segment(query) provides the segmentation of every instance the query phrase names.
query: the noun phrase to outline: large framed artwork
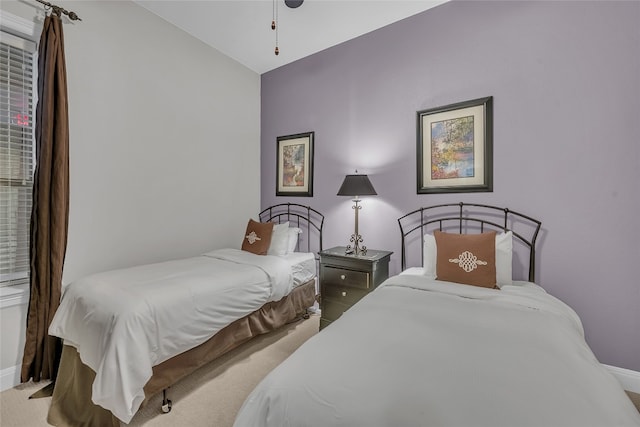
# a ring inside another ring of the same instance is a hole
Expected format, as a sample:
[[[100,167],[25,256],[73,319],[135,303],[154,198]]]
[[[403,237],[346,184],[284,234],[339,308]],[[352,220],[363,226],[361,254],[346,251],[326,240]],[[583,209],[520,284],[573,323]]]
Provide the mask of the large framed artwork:
[[[493,156],[492,97],[486,97],[417,112],[417,194],[433,193],[488,192],[493,191]]]
[[[277,137],[277,158],[276,173],[277,177],[276,190],[276,196],[298,196],[309,197],[313,196],[313,158],[314,132],[308,132],[299,134],[284,136]]]

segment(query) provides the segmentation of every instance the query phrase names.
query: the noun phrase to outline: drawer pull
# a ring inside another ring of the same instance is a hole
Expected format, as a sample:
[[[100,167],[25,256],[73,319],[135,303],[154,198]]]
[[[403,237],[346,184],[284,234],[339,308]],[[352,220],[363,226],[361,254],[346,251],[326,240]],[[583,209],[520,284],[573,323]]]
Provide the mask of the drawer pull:
[[[342,296],[345,297],[347,296],[347,292],[346,291],[342,291]]]
[[[345,280],[346,276],[343,274],[340,276],[341,280]]]

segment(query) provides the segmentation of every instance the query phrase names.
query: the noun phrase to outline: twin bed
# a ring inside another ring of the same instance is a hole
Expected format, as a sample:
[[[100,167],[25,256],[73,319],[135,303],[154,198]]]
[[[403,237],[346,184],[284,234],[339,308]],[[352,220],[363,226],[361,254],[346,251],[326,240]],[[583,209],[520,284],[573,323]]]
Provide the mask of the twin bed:
[[[402,273],[391,277],[303,345],[271,373],[248,396],[236,418],[235,427],[294,426],[640,426],[640,415],[615,379],[597,360],[585,341],[581,321],[573,310],[535,284],[536,242],[542,223],[526,215],[493,206],[459,203],[420,208],[400,218]],[[295,254],[271,241],[270,249],[280,254],[266,257],[220,249],[196,258],[98,275],[66,290],[50,332],[66,340],[48,420],[55,425],[117,425],[128,422],[146,398],[165,389],[190,372],[258,334],[268,332],[304,313],[315,302],[315,254],[322,249],[323,216],[315,210],[287,203],[264,210],[260,220],[286,224],[272,231],[273,237],[284,230],[298,242]],[[245,241],[260,242],[261,232],[252,235],[248,227]],[[298,279],[286,279],[281,291],[276,284],[287,272]],[[219,276],[221,285],[213,285],[206,278]],[[292,228],[306,229],[300,238]],[[312,235],[319,235],[319,243],[312,245]]]
[[[127,424],[147,398],[161,391],[165,392],[163,411],[169,412],[171,403],[166,397],[166,389],[181,378],[255,336],[278,328],[306,314],[316,299],[316,253],[322,249],[323,214],[309,207],[288,203],[269,207],[260,213],[260,223],[250,220],[242,242],[242,249],[219,249],[195,257],[95,274],[68,285],[50,328],[49,333],[64,340],[62,357],[47,421],[54,425],[119,426],[121,421]]]
[[[283,426],[501,426],[564,427],[640,426],[640,415],[615,378],[599,363],[586,343],[580,319],[572,309],[533,283],[535,275],[535,246],[541,224],[532,218],[509,210],[488,206],[463,203],[422,208],[399,218],[402,240],[402,273],[389,278],[318,334],[310,339],[263,380],[247,398],[237,416],[234,427]],[[405,268],[411,258],[422,267]],[[487,281],[482,270],[492,270]],[[528,280],[512,280],[520,274]]]

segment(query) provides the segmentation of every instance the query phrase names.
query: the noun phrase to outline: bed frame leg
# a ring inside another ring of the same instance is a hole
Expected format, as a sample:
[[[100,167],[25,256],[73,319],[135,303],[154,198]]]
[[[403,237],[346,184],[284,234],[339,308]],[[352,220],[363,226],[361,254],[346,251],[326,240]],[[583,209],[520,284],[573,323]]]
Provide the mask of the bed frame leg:
[[[167,389],[163,389],[163,399],[161,408],[162,412],[166,414],[170,412],[172,408],[172,404],[171,400],[167,399],[167,397],[166,393]]]

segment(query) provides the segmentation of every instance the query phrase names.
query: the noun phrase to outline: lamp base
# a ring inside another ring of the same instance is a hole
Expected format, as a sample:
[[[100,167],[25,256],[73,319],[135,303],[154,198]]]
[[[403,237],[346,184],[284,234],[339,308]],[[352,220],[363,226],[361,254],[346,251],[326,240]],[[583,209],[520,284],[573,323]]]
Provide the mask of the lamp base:
[[[367,253],[367,247],[359,244],[363,242],[363,237],[359,234],[352,234],[350,240],[351,243],[353,243],[353,246],[347,245],[345,252],[345,254],[364,255]]]

